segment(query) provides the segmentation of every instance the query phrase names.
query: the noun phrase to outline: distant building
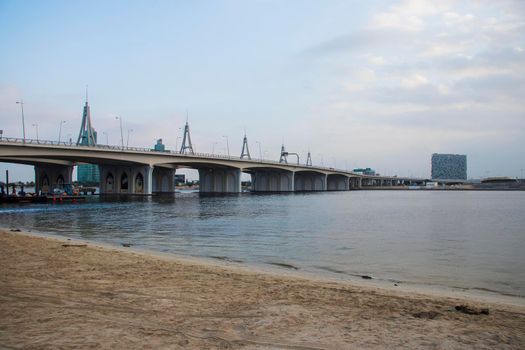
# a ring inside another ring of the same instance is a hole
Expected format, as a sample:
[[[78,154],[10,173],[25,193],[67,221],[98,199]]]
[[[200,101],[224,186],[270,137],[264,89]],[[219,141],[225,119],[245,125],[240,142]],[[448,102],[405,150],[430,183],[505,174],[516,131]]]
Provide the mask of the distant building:
[[[466,155],[448,154],[438,154],[434,153],[436,154],[432,154],[431,163],[431,175],[432,179],[440,179],[467,180],[467,159]]]
[[[357,169],[353,169],[353,172],[365,175],[376,175],[376,173],[374,169],[368,168],[355,168]]]
[[[155,145],[154,146],[154,150],[158,152],[164,152],[165,150],[165,146],[162,142],[162,139],[158,139]]]
[[[77,181],[82,184],[95,184],[100,182],[100,176],[99,169],[98,165],[92,164],[81,164],[77,166]]]
[[[177,185],[186,183],[185,182],[185,175],[183,174],[175,174],[175,184]]]

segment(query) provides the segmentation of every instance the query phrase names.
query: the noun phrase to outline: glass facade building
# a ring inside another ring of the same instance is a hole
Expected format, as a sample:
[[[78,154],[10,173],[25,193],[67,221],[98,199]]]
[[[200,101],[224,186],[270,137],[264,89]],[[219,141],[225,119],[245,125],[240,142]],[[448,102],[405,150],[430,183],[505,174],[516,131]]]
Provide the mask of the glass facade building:
[[[432,154],[431,163],[431,175],[432,179],[440,179],[444,180],[446,179],[455,180],[467,180],[467,159],[466,155],[450,154],[436,154]]]

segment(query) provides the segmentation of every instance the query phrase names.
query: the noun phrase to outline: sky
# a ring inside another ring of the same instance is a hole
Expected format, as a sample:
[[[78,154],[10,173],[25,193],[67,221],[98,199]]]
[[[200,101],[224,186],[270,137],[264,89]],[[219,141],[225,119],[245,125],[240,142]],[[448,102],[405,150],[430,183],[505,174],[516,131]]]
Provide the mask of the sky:
[[[289,152],[298,152],[303,163],[309,150],[314,164],[347,169],[369,166],[386,175],[429,177],[431,153],[467,154],[469,179],[490,176],[520,176],[525,166],[525,1],[498,0],[426,1],[292,1],[263,0],[241,1],[30,1],[0,0],[0,128],[7,137],[22,137],[21,110],[16,101],[23,98],[27,138],[36,138],[36,124],[40,139],[57,140],[62,119],[62,140],[78,137],[87,84],[93,124],[98,133],[98,142],[117,145],[121,143],[118,116],[122,117],[125,141],[131,146],[150,147],[161,137],[169,150],[177,148],[188,115],[193,144],[197,152],[226,154],[228,141],[231,154],[239,156],[246,131],[252,156],[278,160],[283,141]],[[33,180],[34,174],[32,167],[1,163],[0,174],[9,168],[12,179]]]

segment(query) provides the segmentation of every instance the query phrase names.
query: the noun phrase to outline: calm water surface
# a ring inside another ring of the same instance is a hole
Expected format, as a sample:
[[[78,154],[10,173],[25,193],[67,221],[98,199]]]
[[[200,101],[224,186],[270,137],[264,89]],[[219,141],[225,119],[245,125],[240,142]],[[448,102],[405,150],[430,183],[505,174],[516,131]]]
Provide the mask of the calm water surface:
[[[131,243],[136,247],[191,256],[225,258],[254,265],[269,264],[288,264],[310,273],[348,278],[367,274],[377,279],[493,291],[525,297],[525,192],[363,191],[286,194],[210,196],[177,193],[175,197],[138,198],[123,200],[93,198],[82,204],[0,206],[0,225],[114,244]]]

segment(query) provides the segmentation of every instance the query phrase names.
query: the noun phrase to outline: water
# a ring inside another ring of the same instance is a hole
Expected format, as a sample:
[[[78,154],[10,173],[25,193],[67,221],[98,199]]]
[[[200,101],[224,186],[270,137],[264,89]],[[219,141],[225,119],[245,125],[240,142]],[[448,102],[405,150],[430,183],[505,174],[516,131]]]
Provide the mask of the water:
[[[0,225],[114,244],[129,243],[136,247],[182,255],[228,259],[254,265],[288,264],[308,273],[349,279],[362,275],[370,275],[379,280],[408,282],[417,284],[490,291],[524,297],[525,290],[525,192],[359,191],[288,194],[203,196],[196,193],[164,197],[106,200],[95,197],[85,203],[75,204],[12,205],[0,207]]]

